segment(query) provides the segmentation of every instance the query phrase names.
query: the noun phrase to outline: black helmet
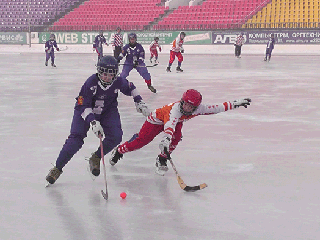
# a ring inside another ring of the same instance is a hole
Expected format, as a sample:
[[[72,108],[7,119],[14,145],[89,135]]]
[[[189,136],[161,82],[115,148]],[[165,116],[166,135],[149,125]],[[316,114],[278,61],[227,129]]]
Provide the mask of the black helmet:
[[[116,59],[112,56],[108,55],[104,56],[99,60],[99,61],[97,65],[97,72],[99,80],[104,87],[108,86],[106,85],[110,85],[117,79],[118,73],[118,63]],[[104,82],[101,76],[105,73],[109,73],[114,74],[114,75],[111,82]]]
[[[128,36],[129,41],[129,45],[132,47],[135,47],[136,45],[137,39],[137,35],[134,33],[130,33]],[[135,39],[135,42],[133,43],[131,43],[130,39]]]

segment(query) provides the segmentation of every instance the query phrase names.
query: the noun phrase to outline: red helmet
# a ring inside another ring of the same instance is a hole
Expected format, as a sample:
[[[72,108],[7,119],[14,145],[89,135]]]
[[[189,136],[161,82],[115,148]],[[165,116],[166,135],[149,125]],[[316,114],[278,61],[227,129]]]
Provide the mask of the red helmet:
[[[185,92],[184,93],[181,99],[180,110],[183,114],[189,115],[192,114],[201,103],[202,101],[202,96],[198,91],[193,89],[190,89]],[[186,102],[194,106],[194,108],[192,112],[185,112],[183,109],[183,103]]]

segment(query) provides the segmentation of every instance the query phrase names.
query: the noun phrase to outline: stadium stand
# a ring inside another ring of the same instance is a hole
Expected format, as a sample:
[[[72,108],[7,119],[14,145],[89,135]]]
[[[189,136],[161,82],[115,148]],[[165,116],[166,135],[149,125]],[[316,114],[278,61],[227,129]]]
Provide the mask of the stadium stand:
[[[319,27],[319,19],[320,5],[319,0],[285,0],[279,1],[273,0],[259,11],[250,19],[242,26],[248,28],[315,28]]]
[[[0,2],[1,20],[0,31],[28,31],[29,27],[33,30],[41,30],[45,26],[51,25],[59,16],[64,14],[78,4],[82,2],[81,0],[19,0],[1,0]]]
[[[0,0],[1,20],[0,31],[78,31],[114,30],[119,26],[124,30],[206,30],[221,29],[244,28],[316,28],[320,27],[319,22],[320,5],[319,0],[205,0],[198,3],[199,5],[182,6],[172,9],[166,8],[163,0],[43,0]]]
[[[206,29],[214,29],[239,28],[247,21],[248,17],[253,15],[265,6],[271,0],[206,0],[201,5],[191,6],[180,6],[169,15],[152,28],[155,30],[164,30],[168,29],[172,30],[179,29],[187,30]]]
[[[51,30],[100,30],[101,28],[105,30],[114,30],[118,26],[125,30],[145,30],[147,26],[148,26],[157,19],[164,15],[166,10],[165,5],[161,6],[161,0],[119,0],[115,1],[109,0],[89,0],[69,13],[57,22],[55,22]]]

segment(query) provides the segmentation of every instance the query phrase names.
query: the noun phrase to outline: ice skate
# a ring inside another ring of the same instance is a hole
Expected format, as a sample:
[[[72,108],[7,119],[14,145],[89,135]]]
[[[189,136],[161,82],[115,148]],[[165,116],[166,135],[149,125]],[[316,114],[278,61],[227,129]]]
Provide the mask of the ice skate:
[[[170,67],[167,67],[166,70],[167,72],[171,72],[171,71]]]
[[[54,184],[55,182],[59,177],[62,173],[63,172],[59,170],[59,169],[55,167],[53,168],[52,168],[46,177],[46,179],[50,184]]]
[[[150,58],[150,62],[152,63],[152,58]]]
[[[148,88],[151,92],[156,93],[156,89],[151,85],[148,85]]]
[[[157,159],[156,160],[156,168],[155,172],[160,175],[163,176],[164,176],[164,175],[168,170],[167,164],[167,160],[166,158],[161,156],[162,155],[158,155]]]
[[[52,67],[56,67],[56,66],[53,62],[51,65]]]
[[[176,69],[177,72],[183,72],[183,70],[178,66]]]
[[[100,158],[94,153],[93,152],[90,158],[89,157],[89,162],[90,172],[95,176],[99,176],[100,172],[100,162],[101,158]]]
[[[48,66],[48,61],[45,61],[45,66]]]
[[[117,147],[113,150],[111,160],[110,158],[109,162],[113,167],[123,156],[123,154],[119,153],[117,149],[119,148]]]
[[[267,61],[267,57],[266,58],[265,56],[264,61]]]

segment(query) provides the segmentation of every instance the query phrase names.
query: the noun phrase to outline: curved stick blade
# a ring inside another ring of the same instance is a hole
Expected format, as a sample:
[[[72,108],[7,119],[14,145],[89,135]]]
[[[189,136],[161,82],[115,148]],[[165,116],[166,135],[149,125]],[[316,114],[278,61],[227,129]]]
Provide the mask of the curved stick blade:
[[[192,192],[200,190],[208,186],[206,183],[203,183],[197,186],[186,186],[183,190],[187,191],[188,192]]]
[[[107,200],[108,200],[108,192],[104,193],[102,189],[101,192],[101,193],[104,199]]]

